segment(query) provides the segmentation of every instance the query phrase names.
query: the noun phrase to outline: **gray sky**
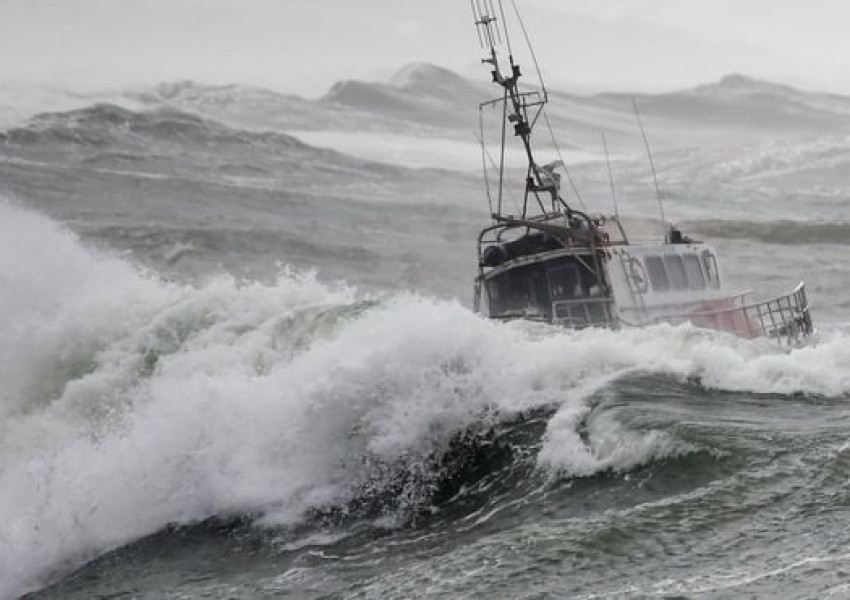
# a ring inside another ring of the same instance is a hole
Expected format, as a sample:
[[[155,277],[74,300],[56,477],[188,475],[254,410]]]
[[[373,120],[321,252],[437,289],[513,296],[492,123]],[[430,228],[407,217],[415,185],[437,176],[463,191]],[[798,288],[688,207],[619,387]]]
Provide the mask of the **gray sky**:
[[[319,95],[338,78],[381,79],[408,62],[432,62],[487,79],[485,70],[475,66],[478,50],[467,0],[0,0],[0,78],[7,82],[34,82],[77,89],[108,88],[186,78],[217,83],[236,82],[264,85],[292,93]],[[813,88],[850,93],[850,2],[843,0],[519,0],[545,73],[554,85],[584,89],[657,90],[688,86],[718,78],[725,73],[738,72]]]

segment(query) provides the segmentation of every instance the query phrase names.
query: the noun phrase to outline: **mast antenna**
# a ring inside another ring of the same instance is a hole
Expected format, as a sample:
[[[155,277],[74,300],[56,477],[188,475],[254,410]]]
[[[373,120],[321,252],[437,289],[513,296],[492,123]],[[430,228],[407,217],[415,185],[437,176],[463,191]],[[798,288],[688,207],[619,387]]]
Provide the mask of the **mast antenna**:
[[[653,156],[635,96],[632,96],[632,104],[642,136],[651,170],[653,178],[661,221],[661,226],[663,239],[667,240],[666,221],[663,204],[663,197],[656,170]]]
[[[541,87],[544,100],[544,102],[548,101],[548,92],[538,60],[522,17],[515,0],[510,0],[515,14],[526,42],[528,49],[536,70]],[[504,18],[504,13],[502,13],[503,24],[507,26]],[[500,11],[502,8],[502,0],[499,0]]]
[[[531,142],[532,131],[547,102],[545,87],[542,91],[522,91],[517,83],[522,75],[520,67],[516,62],[512,51],[509,33],[505,22],[503,0],[469,0],[479,38],[486,53],[481,63],[489,65],[493,82],[502,89],[501,97],[481,104],[480,108],[502,104],[502,120],[500,166],[500,178],[497,202],[497,212],[493,216],[497,221],[505,218],[501,213],[502,203],[507,127],[512,127],[514,134],[522,143],[527,164],[524,199],[521,217],[526,219],[530,200],[535,201],[543,214],[547,213],[540,194],[550,195],[554,212],[555,206],[561,204],[570,212],[569,207],[559,195],[560,176],[553,173],[554,164],[541,166],[536,162]],[[496,48],[500,44],[506,44],[509,51],[507,65],[502,62]]]
[[[605,154],[613,203],[615,217],[619,219],[618,202],[613,174],[612,166],[605,133],[603,131],[601,134],[603,147]]]
[[[495,61],[496,45],[506,44],[508,48],[508,53],[512,57],[511,41],[504,20],[504,14],[502,6],[502,0],[498,0],[499,12],[502,16],[502,23],[499,27],[494,0],[469,0],[480,43],[482,48],[490,51],[490,59],[484,59],[484,62]]]

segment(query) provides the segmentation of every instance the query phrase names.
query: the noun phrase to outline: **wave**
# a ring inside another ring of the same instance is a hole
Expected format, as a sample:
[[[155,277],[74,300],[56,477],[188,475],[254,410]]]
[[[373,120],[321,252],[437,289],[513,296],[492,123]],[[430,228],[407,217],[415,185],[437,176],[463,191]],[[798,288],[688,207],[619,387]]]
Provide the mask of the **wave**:
[[[381,151],[360,153],[358,145],[347,144],[348,134],[315,137],[308,134],[306,140],[272,129],[243,128],[236,121],[232,126],[192,110],[160,105],[138,110],[114,104],[100,103],[76,110],[38,114],[21,125],[0,131],[0,157],[7,164],[68,168],[76,164],[94,172],[173,179],[183,177],[210,179],[228,184],[245,185],[267,189],[285,182],[288,190],[303,185],[327,191],[332,187],[366,185],[369,199],[376,198],[376,178],[385,184],[381,187],[394,198],[405,197],[410,193],[397,191],[398,187],[433,184],[435,173],[395,165],[392,157]],[[443,164],[434,157],[453,143],[442,140],[423,154],[427,160],[421,165],[414,161],[414,167]],[[374,162],[381,159],[388,163]]]
[[[126,144],[148,143],[152,141],[179,143],[183,145],[232,144],[272,144],[281,149],[305,150],[310,148],[292,136],[275,132],[249,132],[231,128],[216,121],[170,107],[158,107],[146,110],[136,110],[115,104],[99,103],[84,108],[63,112],[41,113],[31,118],[23,125],[0,131],[0,141],[8,145],[29,147],[38,145],[52,147],[74,146],[100,148]]]
[[[0,598],[31,590],[60,571],[174,523],[193,523],[212,517],[259,515],[265,525],[300,523],[306,516],[393,496],[393,510],[414,509],[452,491],[468,472],[469,461],[488,457],[492,443],[518,434],[529,415],[537,415],[536,445],[529,467],[550,477],[586,476],[608,471],[627,471],[641,464],[694,451],[670,432],[635,430],[593,411],[594,400],[614,381],[634,373],[656,373],[716,389],[843,396],[850,392],[850,338],[838,332],[816,347],[783,353],[771,346],[686,327],[617,332],[593,330],[572,332],[526,323],[502,324],[479,318],[459,305],[409,294],[366,297],[345,286],[324,286],[314,276],[285,272],[268,286],[220,277],[195,286],[167,282],[116,257],[84,247],[72,234],[40,215],[0,203],[0,547]]]
[[[767,243],[786,245],[830,244],[845,245],[850,244],[850,222],[821,222],[784,220],[760,222],[723,220],[696,220],[688,223],[685,228],[706,236],[716,238],[745,239]]]

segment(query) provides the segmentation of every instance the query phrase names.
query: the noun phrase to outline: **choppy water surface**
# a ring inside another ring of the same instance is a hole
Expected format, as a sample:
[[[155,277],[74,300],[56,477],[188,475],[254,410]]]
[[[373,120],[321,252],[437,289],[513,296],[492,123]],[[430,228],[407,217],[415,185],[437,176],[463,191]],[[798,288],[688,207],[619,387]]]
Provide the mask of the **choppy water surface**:
[[[777,219],[739,220],[737,198],[722,216],[694,201],[675,205],[692,227],[721,248],[729,279],[773,292],[807,278],[821,331],[817,346],[786,352],[772,345],[684,327],[572,332],[528,323],[490,323],[467,310],[480,192],[469,174],[381,165],[304,145],[282,133],[236,129],[174,109],[139,110],[101,105],[37,118],[3,133],[0,230],[0,597],[332,597],[373,598],[848,597],[850,569],[850,335],[845,330],[848,286],[843,196],[817,195],[817,214],[794,221],[800,197],[781,196]],[[775,193],[753,187],[753,207],[777,202]]]

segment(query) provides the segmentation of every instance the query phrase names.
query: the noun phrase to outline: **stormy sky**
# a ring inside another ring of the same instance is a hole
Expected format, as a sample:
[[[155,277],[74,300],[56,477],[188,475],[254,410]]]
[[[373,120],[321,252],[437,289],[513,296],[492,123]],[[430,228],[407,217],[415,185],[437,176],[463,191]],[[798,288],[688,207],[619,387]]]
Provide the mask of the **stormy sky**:
[[[188,79],[217,83],[235,82],[261,85],[292,93],[319,95],[340,78],[382,79],[409,62],[432,62],[469,74],[482,73],[476,62],[478,50],[467,0],[0,0],[0,78],[8,83],[33,83],[84,90]],[[736,72],[822,90],[850,93],[850,39],[845,30],[850,20],[850,3],[845,0],[519,0],[544,70],[552,85],[581,90],[622,89],[649,91],[689,86]]]

